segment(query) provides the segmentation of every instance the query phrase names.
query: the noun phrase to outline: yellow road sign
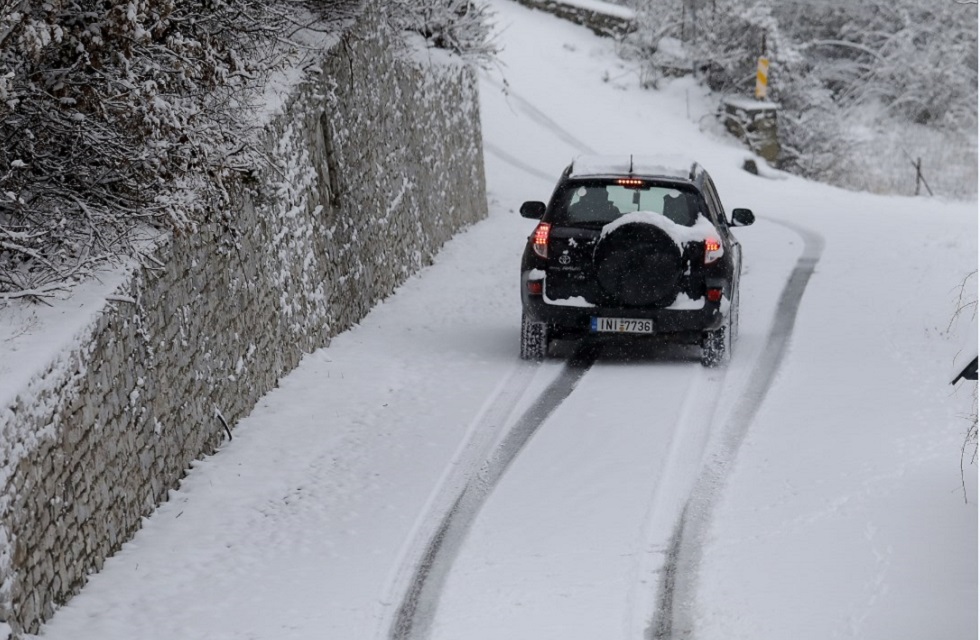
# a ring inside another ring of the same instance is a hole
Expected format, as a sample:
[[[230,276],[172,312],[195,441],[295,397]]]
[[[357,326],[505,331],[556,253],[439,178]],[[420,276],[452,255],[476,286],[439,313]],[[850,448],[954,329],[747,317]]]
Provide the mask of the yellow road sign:
[[[764,100],[767,96],[768,81],[769,61],[767,57],[759,57],[757,67],[755,93],[755,97],[760,100]]]

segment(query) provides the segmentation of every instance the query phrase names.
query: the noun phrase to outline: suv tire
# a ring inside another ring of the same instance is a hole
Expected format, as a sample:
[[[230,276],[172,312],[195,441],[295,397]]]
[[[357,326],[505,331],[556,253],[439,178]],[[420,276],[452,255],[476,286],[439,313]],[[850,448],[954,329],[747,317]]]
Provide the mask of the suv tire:
[[[520,348],[520,359],[538,361],[543,360],[547,356],[549,341],[549,326],[545,323],[530,321],[526,314],[522,314]]]
[[[731,350],[730,331],[731,327],[729,322],[726,325],[716,330],[712,331],[706,333],[702,340],[701,349],[701,364],[705,367],[713,368],[725,363],[730,357]]]
[[[706,367],[716,367],[730,361],[734,344],[738,334],[738,319],[739,315],[738,304],[738,294],[736,293],[735,298],[730,307],[727,320],[721,328],[706,333],[702,340],[701,364]]]

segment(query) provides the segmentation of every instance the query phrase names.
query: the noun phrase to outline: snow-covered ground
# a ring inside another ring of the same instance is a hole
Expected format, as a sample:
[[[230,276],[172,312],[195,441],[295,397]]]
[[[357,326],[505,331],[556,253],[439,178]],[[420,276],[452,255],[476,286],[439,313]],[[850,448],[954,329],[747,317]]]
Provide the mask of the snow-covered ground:
[[[656,633],[711,639],[977,638],[977,466],[959,466],[972,383],[950,388],[951,365],[970,323],[950,323],[961,281],[977,264],[977,205],[924,198],[887,198],[843,191],[769,171],[764,179],[740,171],[745,150],[698,127],[713,108],[702,88],[680,79],[659,92],[643,91],[610,42],[545,14],[496,0],[504,66],[481,81],[490,217],[448,243],[435,262],[325,349],[312,354],[237,427],[234,440],[199,464],[141,530],[39,634],[49,640],[212,639],[536,639],[652,638]],[[752,207],[760,220],[739,234],[745,253],[739,346],[729,367],[705,371],[689,349],[608,350],[570,368],[559,358],[537,366],[518,361],[518,261],[532,223],[515,213],[522,200],[547,198],[560,171],[577,152],[665,153],[678,150],[700,159],[714,177],[726,207]]]

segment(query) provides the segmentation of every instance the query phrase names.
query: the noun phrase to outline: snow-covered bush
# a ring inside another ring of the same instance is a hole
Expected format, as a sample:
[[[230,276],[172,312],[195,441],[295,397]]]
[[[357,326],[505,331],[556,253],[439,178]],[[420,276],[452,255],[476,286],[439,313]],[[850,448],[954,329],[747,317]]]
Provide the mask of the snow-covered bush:
[[[299,28],[298,16],[326,21],[348,17],[363,3],[358,0],[206,0],[192,3],[173,0],[0,0],[0,300],[21,295],[38,299],[88,273],[92,266],[113,256],[135,253],[132,231],[146,225],[186,232],[199,222],[229,215],[231,185],[250,180],[265,162],[252,143],[254,120],[247,115],[269,71],[280,65],[295,46],[288,37]],[[393,27],[421,32],[432,44],[485,60],[492,54],[485,5],[468,0],[395,0],[380,4],[392,17]]]
[[[751,93],[755,80],[756,59],[764,51],[778,51],[781,59],[795,61],[799,58],[790,43],[784,41],[768,0],[716,0],[711,2],[686,0],[637,0],[637,27],[624,41],[624,50],[629,57],[636,57],[655,66],[664,53],[676,63],[677,41],[683,42],[683,50],[688,59],[682,67],[693,70],[715,91],[723,93]]]
[[[487,4],[479,0],[390,0],[385,4],[391,24],[398,30],[414,32],[422,36],[430,46],[455,52],[477,64],[484,65],[491,61],[497,50],[491,38],[490,11]]]
[[[246,141],[247,122],[236,111],[253,96],[249,88],[258,72],[274,62],[274,49],[289,26],[288,14],[256,0],[207,0],[201,3],[182,3],[171,0],[0,0],[0,197],[0,293],[40,295],[64,284],[108,256],[127,253],[133,228],[144,223],[180,230],[189,229],[209,212],[220,211],[227,198],[226,184],[254,166]]]
[[[640,17],[637,31],[625,43],[624,51],[646,63],[645,76],[655,78],[681,68],[694,69],[715,92],[752,95],[757,57],[764,52],[770,60],[770,98],[780,103],[780,141],[784,151],[781,164],[806,175],[846,186],[894,190],[894,179],[876,179],[877,158],[926,157],[926,167],[945,172],[947,157],[932,147],[944,146],[949,131],[965,132],[973,141],[972,151],[961,155],[966,165],[939,192],[954,195],[975,195],[977,99],[977,4],[945,0],[870,0],[866,2],[800,2],[796,0],[636,0]],[[925,127],[942,135],[916,135],[926,146],[914,149],[912,140],[898,141],[884,153],[879,145],[868,145],[867,133],[892,139],[890,132],[902,131],[911,125]],[[680,40],[689,60],[664,66],[660,43]],[[915,171],[905,164],[906,184],[915,184]],[[874,132],[866,124],[874,119]]]
[[[958,369],[969,360],[970,355],[975,355],[978,309],[977,280],[978,272],[975,270],[964,278],[961,284],[956,309],[946,330],[951,331],[955,334],[962,332],[963,328],[973,332],[973,340],[967,339],[964,344],[963,353]],[[980,442],[978,438],[978,384],[972,383],[972,407],[967,432],[965,436],[961,453],[961,470],[968,464],[976,464]]]
[[[833,90],[836,99],[843,105],[878,102],[887,106],[891,114],[922,124],[972,125],[976,119],[977,73],[977,5],[946,0],[873,0],[860,3],[811,3],[803,5],[774,2],[781,28],[799,43],[809,62],[808,77]]]
[[[977,7],[940,0],[925,2],[874,2],[850,4],[818,3],[803,5],[776,3],[780,28],[797,44],[801,55],[795,63],[776,59],[773,90],[782,107],[781,137],[788,150],[787,160],[806,174],[846,186],[911,194],[915,176],[910,156],[923,156],[943,194],[962,196],[976,194],[976,146],[962,158],[963,167],[974,166],[973,175],[939,176],[950,164],[940,151],[948,147],[949,131],[974,132],[977,120]],[[904,185],[889,177],[891,167],[879,167],[881,158],[898,160],[905,169]],[[919,126],[937,132],[931,136],[924,130],[913,136],[892,135]],[[894,140],[887,150],[879,143],[882,138]],[[956,174],[970,174],[968,170],[956,168]]]

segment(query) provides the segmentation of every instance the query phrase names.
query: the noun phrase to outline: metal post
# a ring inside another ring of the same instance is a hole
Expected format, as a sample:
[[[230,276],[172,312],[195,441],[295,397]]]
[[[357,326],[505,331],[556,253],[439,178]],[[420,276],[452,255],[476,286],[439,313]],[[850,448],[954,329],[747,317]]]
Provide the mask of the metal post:
[[[921,157],[918,157],[916,163],[916,195],[919,195],[919,186],[920,182],[926,189],[926,190],[930,196],[935,196],[929,185],[922,172],[922,164]]]

